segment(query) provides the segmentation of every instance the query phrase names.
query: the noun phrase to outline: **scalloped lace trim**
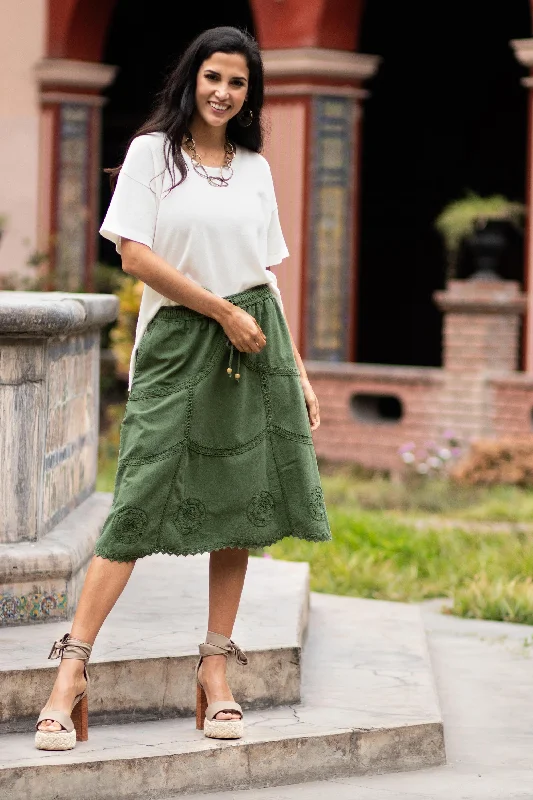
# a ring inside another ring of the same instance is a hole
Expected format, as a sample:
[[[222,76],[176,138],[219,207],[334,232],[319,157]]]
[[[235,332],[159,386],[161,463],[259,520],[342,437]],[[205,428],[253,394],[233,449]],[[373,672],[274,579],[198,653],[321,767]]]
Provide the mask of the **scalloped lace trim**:
[[[293,537],[312,542],[326,542],[332,540],[332,536],[322,534],[314,536],[307,531],[292,531],[286,533],[280,532],[261,537],[255,537],[253,542],[248,538],[235,537],[231,540],[218,544],[210,549],[206,548],[205,543],[188,541],[187,549],[182,548],[179,552],[163,548],[150,549],[137,555],[123,555],[113,554],[111,550],[97,544],[94,551],[95,554],[112,561],[125,562],[146,557],[155,553],[180,556],[204,554],[228,548],[251,549],[270,546],[288,537]]]

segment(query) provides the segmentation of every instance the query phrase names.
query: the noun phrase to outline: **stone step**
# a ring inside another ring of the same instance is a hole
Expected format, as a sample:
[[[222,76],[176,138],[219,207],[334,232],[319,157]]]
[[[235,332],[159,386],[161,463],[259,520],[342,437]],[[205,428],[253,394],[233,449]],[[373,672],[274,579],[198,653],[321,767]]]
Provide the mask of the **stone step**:
[[[183,558],[156,554],[138,561],[127,585],[97,637],[89,664],[91,725],[190,715],[194,713],[195,695],[194,669],[198,659],[198,644],[204,640],[207,624],[209,554]],[[284,562],[267,558],[250,558],[237,622],[232,637],[249,656],[249,665],[245,670],[230,658],[227,671],[233,689],[245,708],[254,708],[298,702],[300,698],[300,651],[307,624],[309,599],[309,567],[307,563]],[[53,686],[58,660],[47,660],[52,643],[70,629],[70,622],[61,621],[29,626],[0,628],[0,732],[30,731]]]
[[[112,800],[161,799],[193,792],[264,787],[358,774],[418,769],[445,763],[445,753],[441,715],[434,685],[419,608],[402,604],[311,594],[310,627],[302,658],[302,702],[271,709],[247,711],[245,737],[235,741],[209,740],[195,728],[194,719],[173,719],[89,728],[89,742],[79,742],[71,752],[36,751],[31,734],[6,734],[0,737],[0,796],[15,800],[87,800]],[[284,616],[284,605],[275,599],[279,620]]]

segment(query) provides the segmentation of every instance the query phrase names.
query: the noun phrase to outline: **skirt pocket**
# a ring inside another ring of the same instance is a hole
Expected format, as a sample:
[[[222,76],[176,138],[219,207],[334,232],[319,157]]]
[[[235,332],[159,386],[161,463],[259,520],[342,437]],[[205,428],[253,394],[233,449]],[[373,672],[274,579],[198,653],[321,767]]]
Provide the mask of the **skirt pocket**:
[[[156,315],[151,322],[140,343],[135,364],[130,399],[135,400],[148,397],[161,397],[181,390],[201,379],[214,367],[217,355],[224,345],[224,338],[221,330],[216,322],[205,317],[170,319]]]

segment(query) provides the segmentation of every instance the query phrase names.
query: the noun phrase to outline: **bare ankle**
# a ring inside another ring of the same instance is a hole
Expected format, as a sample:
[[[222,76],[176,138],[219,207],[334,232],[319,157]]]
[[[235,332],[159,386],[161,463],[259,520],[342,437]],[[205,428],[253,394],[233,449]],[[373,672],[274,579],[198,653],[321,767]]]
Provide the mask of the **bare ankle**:
[[[65,658],[61,660],[59,665],[58,670],[61,670],[61,674],[67,676],[71,677],[75,677],[84,673],[84,669],[85,663],[82,659],[71,659]]]
[[[205,673],[211,674],[218,673],[222,671],[225,672],[226,668],[226,657],[222,655],[212,655],[203,658],[202,663],[202,668]]]

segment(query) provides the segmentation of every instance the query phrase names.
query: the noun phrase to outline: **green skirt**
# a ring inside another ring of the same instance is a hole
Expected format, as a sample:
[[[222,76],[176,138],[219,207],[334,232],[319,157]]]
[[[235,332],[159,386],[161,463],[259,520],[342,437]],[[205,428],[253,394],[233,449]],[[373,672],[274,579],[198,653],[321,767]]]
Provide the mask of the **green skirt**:
[[[109,560],[130,561],[156,552],[183,555],[209,552],[223,548],[253,548],[267,546],[287,536],[319,542],[331,538],[305,400],[285,318],[267,283],[225,298],[254,316],[268,339],[261,353],[241,353],[234,348],[218,321],[183,306],[162,307],[150,322],[136,352],[133,381],[121,427],[118,465],[112,505],[93,552]]]

